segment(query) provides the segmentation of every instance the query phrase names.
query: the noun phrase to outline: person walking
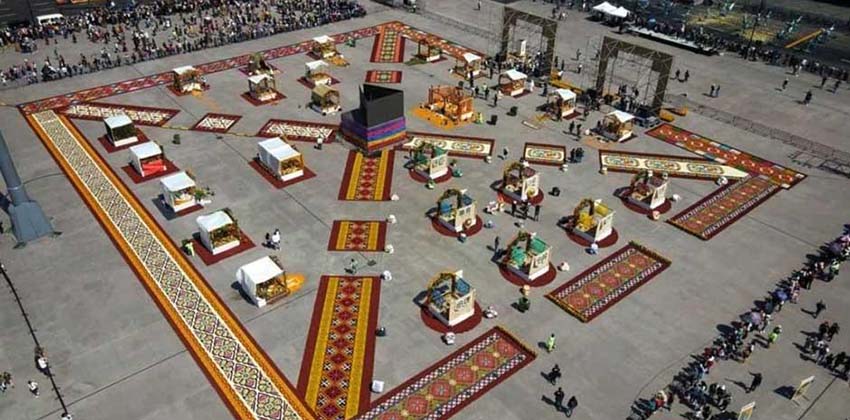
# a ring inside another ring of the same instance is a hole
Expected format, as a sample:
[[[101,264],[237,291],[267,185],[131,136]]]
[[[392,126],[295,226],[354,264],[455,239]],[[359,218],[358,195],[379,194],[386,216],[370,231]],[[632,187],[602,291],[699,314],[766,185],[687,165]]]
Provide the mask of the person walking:
[[[569,132],[569,134],[573,134],[575,127],[576,126],[575,121],[571,121],[568,128]]]
[[[549,381],[552,385],[556,385],[558,380],[561,376],[561,372],[560,368],[558,364],[555,364],[548,374],[547,376],[548,376]]]
[[[781,87],[781,91],[785,91],[789,82],[790,81],[786,78],[785,78],[782,83]]]
[[[820,88],[823,89],[825,85],[828,80],[828,78],[827,76],[823,76],[821,81]]]
[[[686,69],[684,73],[684,82],[688,82],[690,75],[689,70]]]
[[[835,323],[831,324],[827,332],[827,341],[832,341],[833,337],[839,333],[840,329],[839,325],[837,322],[833,322]]]
[[[480,11],[482,9],[482,5],[481,0],[478,0],[477,3],[477,5],[476,10]]]
[[[545,346],[548,353],[550,353],[555,349],[556,345],[556,338],[554,333],[552,333],[547,339],[545,343]]]
[[[710,86],[710,90],[709,95],[710,97],[714,97],[716,85],[712,83]]]
[[[842,81],[837,79],[834,84],[834,86],[832,92],[834,94],[836,94],[838,92],[841,82]]]
[[[555,391],[554,396],[554,401],[555,407],[558,412],[562,411],[564,409],[563,405],[563,401],[565,397],[565,393],[561,387],[560,387]]]
[[[815,311],[812,314],[813,318],[818,318],[818,317],[822,311],[823,311],[828,307],[822,302],[824,301],[820,300],[816,303]]]
[[[36,398],[38,398],[40,394],[39,389],[38,383],[31,380],[27,382],[28,387],[30,391],[34,396]]]
[[[746,388],[746,393],[749,393],[755,391],[762,382],[763,378],[761,373],[754,373],[753,376],[751,383],[747,389]]]
[[[716,98],[719,97],[720,86],[721,85],[717,84],[714,90],[713,98],[714,97]]]
[[[575,396],[571,396],[567,403],[567,407],[566,416],[570,418],[578,404],[577,399]]]
[[[501,156],[503,160],[506,160],[509,154],[509,150],[508,147],[503,147]]]
[[[351,274],[356,274],[357,272],[357,262],[353,257],[351,260],[350,258],[349,266],[347,271]]]
[[[498,236],[496,236],[494,240],[494,247],[493,245],[494,253],[494,258],[498,257],[500,253],[500,237]]]
[[[768,348],[769,348],[778,341],[779,338],[782,331],[781,325],[778,325],[778,326],[774,328],[768,336]]]
[[[810,103],[812,99],[813,95],[811,91],[812,90],[808,90],[804,98],[803,104],[807,107]]]
[[[279,229],[275,229],[271,237],[271,239],[272,245],[275,250],[280,250],[281,236]]]

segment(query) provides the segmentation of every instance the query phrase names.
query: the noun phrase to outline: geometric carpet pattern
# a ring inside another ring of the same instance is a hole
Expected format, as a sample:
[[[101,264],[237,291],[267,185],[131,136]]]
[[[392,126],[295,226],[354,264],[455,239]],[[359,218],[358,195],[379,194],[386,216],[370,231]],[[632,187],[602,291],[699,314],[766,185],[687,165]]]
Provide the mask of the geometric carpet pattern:
[[[404,39],[399,31],[391,27],[383,27],[376,36],[374,42],[371,57],[371,62],[378,63],[399,63],[403,61],[404,53]]]
[[[609,150],[599,150],[600,167],[612,172],[636,173],[647,170],[657,173],[665,173],[671,177],[711,180],[723,177],[730,179],[739,179],[748,176],[747,172],[725,165],[717,164],[705,159],[688,157],[642,153],[613,151]]]
[[[779,186],[765,177],[755,176],[727,184],[701,200],[668,220],[669,223],[704,240],[710,239],[742,217],[779,191]]]
[[[211,113],[206,113],[190,130],[219,133],[225,133],[237,122],[242,118],[238,115],[234,115]]]
[[[393,151],[385,149],[380,154],[368,157],[356,151],[350,151],[347,161],[338,197],[342,201],[386,201],[390,200],[394,157]]]
[[[60,114],[73,118],[100,121],[106,118],[123,114],[130,118],[133,123],[137,125],[162,126],[180,112],[175,109],[158,108],[89,102],[88,103],[72,105],[68,107],[57,110]]]
[[[413,150],[420,146],[423,142],[431,144],[446,150],[450,156],[478,158],[482,158],[492,155],[494,142],[493,139],[464,136],[454,136],[448,135],[408,132],[410,140],[402,145],[402,149],[407,150]]]
[[[666,123],[646,132],[646,134],[673,145],[697,154],[707,159],[739,169],[753,175],[761,175],[785,189],[787,189],[806,178],[805,174],[793,170],[710,139]]]
[[[333,142],[338,125],[313,122],[290,120],[273,119],[266,122],[256,135],[258,137],[280,137],[286,140],[293,141],[300,141],[316,143],[317,138],[322,138],[324,143],[329,143]]]
[[[531,163],[554,166],[560,166],[566,162],[566,146],[535,143],[525,143],[524,148],[523,155],[526,160]]]
[[[370,386],[374,364],[375,332],[377,326],[380,290],[380,280],[376,277],[323,276],[320,281],[300,374],[298,388],[299,393],[320,419],[335,420],[350,419],[368,406],[370,401]]]
[[[331,233],[328,246],[328,251],[350,251],[359,252],[384,251],[387,226],[387,222],[383,221],[358,221],[346,220],[340,221],[338,220],[333,222]]]
[[[588,269],[545,296],[583,322],[589,322],[671,265],[669,260],[635,242],[631,242],[606,259]]]
[[[388,392],[374,403],[371,409],[359,416],[357,420],[434,420],[447,419],[531,362],[535,357],[535,353],[501,327],[495,327],[465,346],[421,372],[409,380]]]
[[[27,116],[27,120],[136,273],[143,284],[233,413],[235,417],[274,420],[312,418],[310,412],[297,397],[289,384],[207,283],[181,253],[138,200],[78,132],[52,110]]]
[[[368,70],[365,77],[365,83],[388,84],[401,83],[402,77],[402,72],[397,70]]]

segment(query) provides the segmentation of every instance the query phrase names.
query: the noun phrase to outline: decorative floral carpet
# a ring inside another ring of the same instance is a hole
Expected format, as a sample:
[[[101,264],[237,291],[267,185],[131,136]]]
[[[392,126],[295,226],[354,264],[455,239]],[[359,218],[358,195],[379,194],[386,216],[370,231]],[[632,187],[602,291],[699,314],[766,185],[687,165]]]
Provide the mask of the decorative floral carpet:
[[[545,296],[583,322],[588,322],[604,312],[671,265],[669,260],[635,242],[631,242],[604,260],[588,269]]]
[[[397,70],[368,70],[366,74],[365,81],[367,83],[386,84],[390,84],[401,83],[402,79],[402,72]]]
[[[731,147],[669,124],[665,123],[647,132],[646,134],[673,145],[700,155],[706,158],[722,164],[728,165],[754,175],[762,175],[783,188],[788,189],[805,178],[805,174],[793,170]]]
[[[405,41],[400,31],[393,27],[385,26],[378,33],[375,38],[370,61],[376,63],[399,63],[403,62],[404,54],[404,47]]]
[[[201,131],[219,133],[224,133],[228,132],[230,128],[240,120],[242,116],[225,114],[209,113],[201,118],[191,129],[197,131]]]
[[[359,252],[380,251],[384,251],[387,227],[387,222],[383,221],[368,221],[338,220],[333,223],[327,250],[332,251],[350,251]]]
[[[566,162],[567,153],[565,146],[534,143],[530,143],[526,142],[524,146],[523,154],[526,160],[531,163],[554,166],[560,166]]]
[[[141,203],[120,180],[109,166],[67,121],[50,110],[27,116],[29,123],[131,267],[235,417],[268,420],[314,418],[310,411],[296,395],[293,388],[197,270],[193,267]]]
[[[61,114],[73,118],[88,120],[102,121],[106,118],[123,114],[130,118],[135,125],[162,126],[179,113],[179,110],[173,109],[159,108],[90,102],[86,103],[73,105],[57,110]]]
[[[319,285],[298,384],[298,392],[316,413],[319,419],[338,420],[350,419],[368,406],[370,401],[370,386],[374,364],[375,332],[377,326],[380,292],[380,280],[376,277],[323,276]]]
[[[338,125],[327,124],[314,122],[290,120],[272,119],[267,122],[260,130],[257,134],[258,137],[280,137],[290,141],[302,141],[315,143],[317,138],[322,137],[324,143],[332,143],[335,139],[335,134],[338,128]]]
[[[644,170],[649,170],[659,173],[665,172],[671,177],[713,180],[722,177],[730,179],[739,179],[748,176],[747,172],[725,165],[717,164],[705,159],[677,156],[603,150],[599,150],[600,167],[612,172],[637,173]]]
[[[389,392],[374,403],[371,409],[356,418],[359,420],[438,420],[447,419],[534,360],[536,354],[506,330],[500,327],[495,327]]]
[[[729,184],[720,188],[711,194],[668,220],[669,223],[704,240],[710,239],[742,217],[779,191],[779,186],[765,177],[755,176]]]
[[[386,201],[390,200],[394,157],[394,152],[390,150],[383,150],[377,155],[369,157],[355,151],[350,150],[338,197],[339,200],[348,201]]]
[[[412,150],[419,146],[422,142],[430,143],[446,150],[450,156],[477,158],[483,158],[486,156],[491,156],[493,151],[494,140],[492,139],[463,136],[455,136],[436,134],[408,132],[409,140],[401,146],[405,150]]]

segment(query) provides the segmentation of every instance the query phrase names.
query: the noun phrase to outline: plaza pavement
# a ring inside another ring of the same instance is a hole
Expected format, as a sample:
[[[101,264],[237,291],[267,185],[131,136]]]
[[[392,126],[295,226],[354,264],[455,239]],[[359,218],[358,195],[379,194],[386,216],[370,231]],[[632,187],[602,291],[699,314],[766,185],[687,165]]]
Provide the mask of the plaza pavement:
[[[501,311],[497,321],[533,347],[553,331],[559,336],[558,346],[459,413],[457,419],[561,418],[540,398],[555,391],[539,375],[559,362],[565,391],[578,396],[580,404],[574,418],[608,420],[626,417],[631,400],[662,387],[693,352],[712,341],[718,324],[727,323],[802,262],[805,254],[840,232],[849,198],[847,178],[795,166],[788,157],[794,149],[695,114],[675,124],[809,174],[807,179],[789,191],[782,191],[708,243],[630,212],[611,197],[613,190],[628,183],[628,174],[598,175],[595,151],[587,146],[588,158],[565,173],[543,166],[542,186],[560,186],[561,197],[546,197],[540,222],[526,224],[554,247],[553,262],[569,261],[573,269],[548,286],[532,292],[532,311],[522,316],[508,306],[519,295],[490,262],[487,247],[498,234],[504,244],[515,231],[507,214],[492,217],[497,226],[462,244],[434,233],[423,215],[445,186],[431,192],[409,180],[398,158],[392,187],[400,202],[350,203],[335,200],[348,150],[337,143],[321,151],[296,143],[319,178],[278,191],[271,190],[244,162],[255,153],[255,139],[182,131],[183,144],[175,147],[167,141],[175,131],[142,126],[143,132],[165,144],[168,156],[216,192],[212,209],[231,207],[255,243],[276,226],[283,232],[282,258],[290,270],[305,273],[309,282],[294,296],[260,311],[246,302],[232,286],[237,267],[269,252],[259,247],[210,267],[192,261],[289,379],[296,381],[319,275],[341,273],[350,254],[324,251],[333,219],[381,218],[395,213],[400,223],[390,226],[388,238],[397,253],[367,255],[378,262],[373,271],[392,270],[395,279],[382,288],[380,322],[390,333],[376,344],[375,377],[393,387],[454,350],[441,344],[438,335],[423,326],[412,300],[439,269],[462,268],[484,305],[493,304]],[[217,419],[231,416],[127,265],[15,108],[2,107],[0,121],[23,180],[63,235],[14,250],[11,236],[0,237],[0,257],[15,282],[49,356],[59,385],[77,419]],[[747,369],[765,373],[765,384],[751,398],[757,402],[759,419],[832,419],[850,410],[846,384],[799,358],[792,342],[803,343],[802,331],[813,331],[817,324],[800,310],[823,298],[829,307],[824,317],[850,326],[846,273],[830,284],[821,283],[778,316],[786,332],[776,348],[757,352],[745,368],[729,361],[712,374],[711,380],[748,381]],[[673,260],[669,269],[589,324],[582,324],[541,296],[620,247],[612,247],[591,258],[554,225],[584,197],[603,198],[617,210],[615,221],[622,243],[637,240]],[[727,57],[708,58],[662,46],[656,48],[676,54],[676,67],[691,69],[692,82],[672,88],[705,91],[710,83],[722,83],[721,98],[711,99],[692,93],[690,97],[740,114],[770,124],[846,150],[842,133],[848,128],[846,90],[836,95],[816,94],[814,105],[805,108],[793,103],[792,92],[803,92],[815,79],[803,74],[784,95],[772,90],[783,79],[780,69]],[[363,19],[154,61],[0,93],[1,102],[12,104],[70,91],[295,42],[323,33],[338,33],[395,19],[487,52],[491,43],[422,16],[370,6],[370,15]],[[236,96],[247,88],[244,78],[235,70],[208,76],[212,89],[202,97],[174,98],[162,87],[105,99],[111,102],[182,109],[169,124],[190,126],[208,111],[243,115],[231,131],[253,133],[270,117],[334,121],[298,107],[309,98],[309,91],[295,82],[306,58],[294,56],[272,62],[283,70],[278,87],[288,98],[273,108],[252,106]],[[18,387],[0,397],[0,417],[18,419],[58,418],[58,404],[33,365],[31,340],[11,296],[4,294],[0,306],[0,369],[12,371]],[[496,109],[476,100],[477,109],[500,115],[497,127],[469,125],[450,133],[496,138],[496,151],[506,144],[516,159],[525,141],[577,145],[556,123],[536,131],[520,125],[544,99],[535,94],[516,100],[505,98]],[[452,61],[421,67],[368,63],[372,40],[362,40],[355,48],[341,47],[352,67],[332,70],[341,81],[344,110],[356,105],[356,90],[367,68],[403,69],[407,109],[424,99],[429,85],[457,81],[447,71]],[[486,186],[501,176],[503,163],[458,159],[465,176],[447,184],[466,189],[482,204],[494,198]],[[590,38],[610,30],[572,15],[559,29],[558,53],[568,58]],[[176,241],[194,232],[194,215],[166,223],[152,205],[158,184],[129,185]],[[715,189],[711,183],[673,179],[670,192],[683,196],[673,211],[679,211]],[[773,392],[777,387],[794,384],[812,373],[818,378],[809,393],[811,401],[798,406]],[[476,25],[473,2],[429,1],[430,10]],[[685,152],[642,135],[617,149],[672,154]],[[77,125],[89,139],[102,134],[101,123],[76,120]],[[42,398],[31,399],[24,386],[30,377],[42,384]],[[458,338],[461,345],[488,329],[494,322],[488,321]],[[441,132],[408,114],[411,130]],[[846,330],[833,343],[834,352],[850,347]],[[751,400],[733,385],[733,408]],[[106,156],[114,170],[125,164],[124,153]],[[517,6],[548,14],[548,7],[524,1]],[[517,103],[521,117],[507,118],[505,110]],[[592,127],[600,115],[594,113],[583,126]]]

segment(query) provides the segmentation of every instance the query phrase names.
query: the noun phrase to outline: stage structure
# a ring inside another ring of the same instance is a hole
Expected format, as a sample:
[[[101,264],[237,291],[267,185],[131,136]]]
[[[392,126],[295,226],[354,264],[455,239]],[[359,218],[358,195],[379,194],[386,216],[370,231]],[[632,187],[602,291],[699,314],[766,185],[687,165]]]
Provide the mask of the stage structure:
[[[360,104],[358,108],[342,114],[340,128],[342,137],[347,141],[368,154],[394,145],[407,139],[403,91],[365,83],[360,90]]]
[[[543,59],[542,66],[544,75],[548,75],[553,66],[555,43],[558,25],[557,21],[523,12],[509,7],[504,7],[502,22],[499,52],[499,59],[503,60],[512,53],[511,45],[521,45],[520,50],[527,56],[534,57],[537,52],[541,52]],[[530,38],[534,36],[540,37],[536,43]],[[526,25],[518,25],[519,21]]]
[[[635,99],[639,105],[644,105],[651,115],[657,116],[662,108],[673,61],[672,55],[609,37],[604,37],[599,53],[598,66],[596,70],[594,88],[598,95],[618,95],[620,86],[627,86],[626,93],[631,96],[637,93]],[[624,69],[630,75],[624,78],[621,74]]]

